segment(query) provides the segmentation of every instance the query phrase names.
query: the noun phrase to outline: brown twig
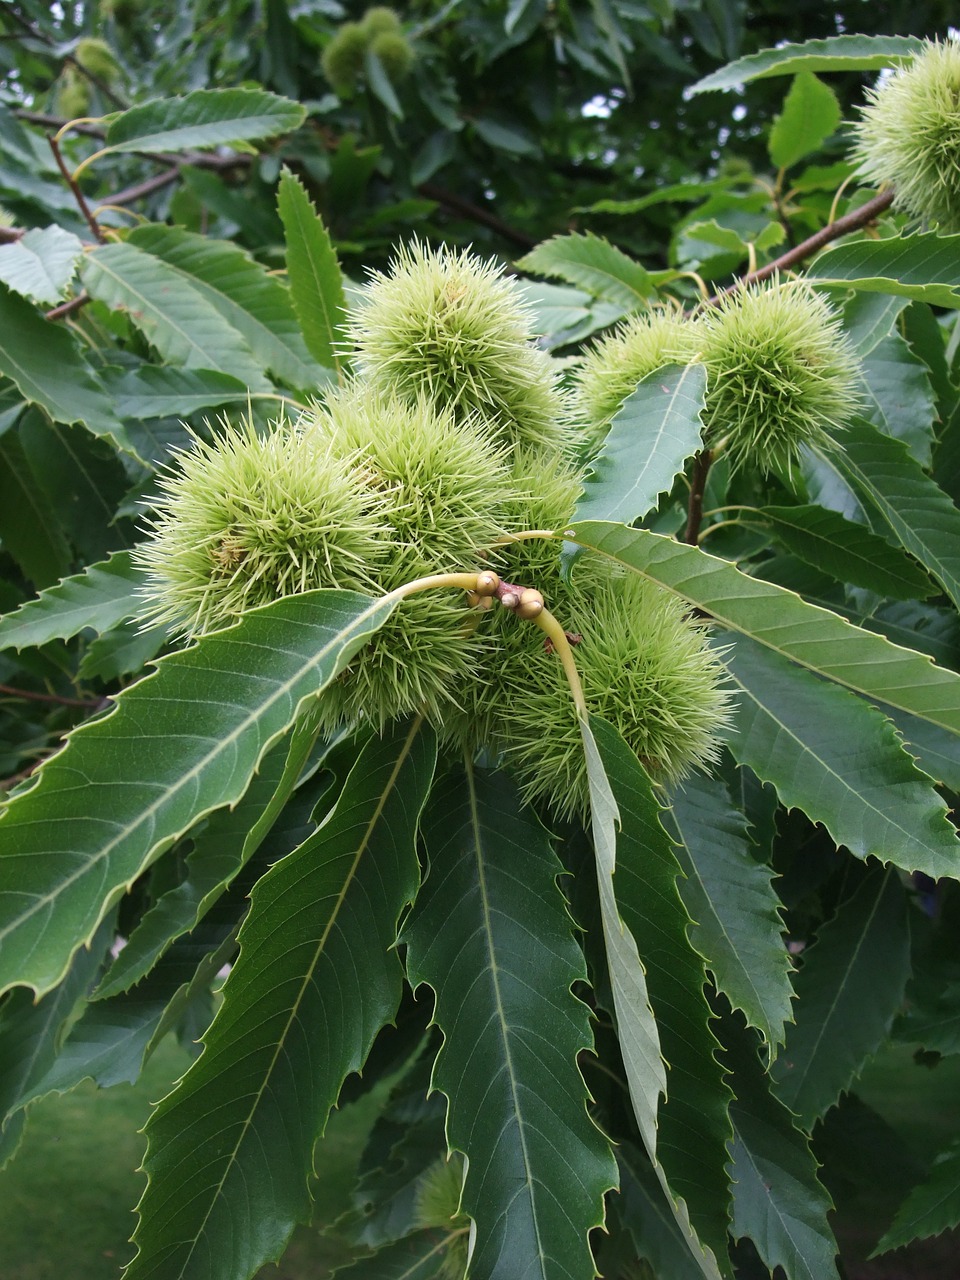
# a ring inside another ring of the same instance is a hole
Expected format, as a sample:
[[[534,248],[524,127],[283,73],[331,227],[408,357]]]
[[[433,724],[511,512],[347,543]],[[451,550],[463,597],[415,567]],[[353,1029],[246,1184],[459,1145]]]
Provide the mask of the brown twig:
[[[697,455],[694,465],[689,498],[687,523],[682,541],[691,545],[697,545],[702,519],[705,487],[712,460],[711,450],[705,448]]]
[[[93,709],[99,706],[101,699],[80,699],[20,689],[6,684],[0,684],[0,693],[26,700],[71,707],[77,707],[85,709]]]
[[[45,319],[49,321],[56,321],[64,318],[78,310],[91,301],[90,295],[85,292],[81,292],[73,298],[46,312]]]
[[[48,141],[59,169],[74,196],[80,211],[98,242],[105,243],[105,237],[103,232],[93,215],[77,182],[64,162],[57,140],[54,135],[48,135]]]
[[[179,180],[181,172],[181,167],[179,164],[137,184],[133,185],[106,199],[103,203],[111,205],[124,205],[132,203],[149,195]]]
[[[18,228],[0,226],[0,244],[7,243],[5,244],[13,243],[22,238],[25,230]]]
[[[780,271],[789,269],[810,257],[825,245],[851,232],[869,224],[892,204],[895,193],[893,188],[887,188],[862,206],[829,224],[796,246],[756,271],[752,272],[708,299],[706,305],[715,305],[722,297],[735,291],[743,286],[764,280]]]
[[[485,226],[515,244],[526,249],[533,248],[539,241],[524,232],[507,224],[495,214],[471,201],[433,183],[429,182],[420,184],[416,191],[428,199],[434,200],[447,208],[476,223]]]
[[[75,58],[73,54],[63,55],[63,61],[71,65],[103,94],[109,100],[120,109],[125,109],[127,104],[112,88]],[[36,28],[24,17],[16,12],[12,6],[8,6],[5,11],[33,39],[48,46],[56,55],[56,43],[45,33]]]

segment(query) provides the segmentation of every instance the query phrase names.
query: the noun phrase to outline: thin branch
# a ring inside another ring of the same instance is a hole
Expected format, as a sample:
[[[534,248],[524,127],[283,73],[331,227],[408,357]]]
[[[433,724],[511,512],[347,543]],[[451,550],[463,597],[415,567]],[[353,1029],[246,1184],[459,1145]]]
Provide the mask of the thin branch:
[[[9,685],[0,683],[0,694],[4,694],[25,700],[57,705],[87,709],[93,709],[99,706],[101,699],[80,699],[20,689]]]
[[[485,226],[515,244],[526,249],[533,248],[539,241],[524,232],[507,224],[495,214],[479,205],[431,182],[421,184],[416,190],[425,197],[435,201],[475,223]]]
[[[49,321],[56,321],[64,318],[74,313],[91,301],[90,295],[85,292],[82,292],[71,299],[46,312],[45,319]]]
[[[179,180],[181,173],[181,166],[177,165],[137,184],[131,186],[110,197],[104,202],[113,205],[124,205],[133,203]]]
[[[748,274],[734,284],[722,290],[708,300],[707,305],[714,305],[724,296],[738,290],[743,286],[764,280],[780,271],[789,269],[810,257],[825,245],[872,222],[892,204],[895,194],[891,186],[860,207],[829,224],[796,246],[756,271]]]
[[[125,109],[127,104],[112,88],[75,58],[73,54],[63,55],[63,61],[70,64],[118,108]],[[6,11],[30,37],[48,46],[56,55],[56,42],[45,33],[37,29],[11,6]]]
[[[688,504],[688,515],[686,527],[682,541],[691,545],[697,545],[703,514],[703,505],[706,483],[712,460],[711,450],[705,448],[697,456],[694,465]]]
[[[93,215],[77,182],[64,162],[60,149],[55,137],[48,135],[48,141],[59,169],[63,177],[73,194],[79,209],[97,241],[101,244],[105,242],[105,237],[103,232]]]
[[[0,244],[5,244],[13,243],[22,238],[25,229],[10,227],[0,226]]]

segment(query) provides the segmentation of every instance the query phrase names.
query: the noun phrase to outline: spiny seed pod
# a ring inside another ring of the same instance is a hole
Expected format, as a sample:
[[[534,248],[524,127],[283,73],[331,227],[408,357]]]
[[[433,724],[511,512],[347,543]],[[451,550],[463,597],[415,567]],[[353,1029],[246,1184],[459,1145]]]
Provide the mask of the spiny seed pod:
[[[558,447],[567,440],[562,400],[556,387],[550,358],[533,345],[532,317],[516,286],[505,277],[501,268],[466,251],[443,247],[435,251],[416,241],[399,250],[389,274],[374,273],[364,289],[363,305],[354,312],[348,325],[360,374],[375,386],[392,391],[408,402],[426,394],[435,407],[452,411],[460,419],[479,417],[504,443]]]
[[[516,534],[537,530],[548,531],[561,530],[569,523],[582,489],[582,475],[563,456],[552,450],[534,448],[516,451],[505,491],[501,517],[505,534]],[[490,563],[507,581],[539,586],[559,569],[560,542],[536,538],[504,543],[490,551]]]
[[[448,1159],[439,1159],[427,1169],[417,1185],[414,1208],[414,1218],[418,1227],[443,1231],[449,1234],[439,1267],[433,1273],[437,1280],[461,1280],[465,1274],[469,1255],[469,1217],[461,1211],[461,1199],[463,1180],[463,1163],[459,1156],[453,1155]]]
[[[321,59],[321,69],[336,94],[341,97],[352,94],[363,71],[365,56],[370,37],[359,23],[347,22],[341,26],[324,50]]]
[[[636,388],[639,381],[664,365],[674,363],[685,365],[697,355],[697,328],[675,308],[655,308],[628,320],[613,333],[595,344],[575,371],[572,392],[572,407],[589,452],[601,443],[608,427],[626,399]]]
[[[119,77],[120,69],[115,52],[104,40],[92,37],[84,37],[78,42],[74,54],[76,61],[91,74],[109,86],[113,85]]]
[[[481,568],[480,552],[501,535],[500,503],[508,474],[500,453],[477,425],[434,410],[424,398],[408,404],[359,384],[332,394],[324,406],[304,421],[304,432],[317,434],[347,458],[356,458],[366,486],[382,500],[388,527],[384,555],[376,569],[380,591],[387,591],[425,575]],[[476,618],[464,594],[443,589],[405,599],[344,676],[328,692],[326,703],[333,723],[350,723],[362,716],[379,727],[396,716],[423,711],[436,724],[457,705],[461,689],[474,679],[483,645],[476,634]]]
[[[68,119],[75,119],[86,116],[90,109],[91,99],[89,83],[71,67],[67,67],[59,79],[56,100],[57,113]]]
[[[397,84],[409,74],[414,61],[413,48],[404,36],[398,33],[385,32],[374,37],[370,44],[370,52],[378,58],[391,82]]]
[[[556,582],[550,595],[550,609],[561,625],[583,637],[573,650],[588,708],[611,722],[654,777],[670,782],[715,759],[719,751],[718,734],[730,718],[731,700],[723,685],[723,668],[707,644],[704,630],[690,621],[682,604],[663,590],[637,577],[616,578],[591,558],[581,565],[572,586]],[[574,707],[559,657],[544,646],[541,629],[518,620],[514,632],[501,631],[502,651],[490,659],[497,672],[496,713],[490,724],[492,741],[515,772],[527,799],[546,802],[558,816],[587,815],[589,800],[582,741]]]
[[[891,183],[895,189],[895,205],[914,217],[935,221],[943,232],[960,233],[960,44],[954,38],[941,42],[928,42],[921,53],[907,66],[898,70],[868,92],[868,101],[855,128],[854,158],[860,175],[878,184]]]
[[[775,279],[735,291],[701,314],[698,323],[698,342],[708,378],[704,439],[709,448],[725,442],[725,452],[734,467],[750,464],[765,472],[790,469],[803,445],[828,446],[858,408],[858,361],[827,301],[802,281],[781,282]]]
[[[360,24],[366,36],[370,41],[383,34],[395,35],[401,32],[402,26],[400,16],[392,9],[385,6],[376,6],[367,10],[364,14]]]
[[[250,423],[226,428],[213,444],[198,440],[177,456],[174,466],[161,481],[149,538],[138,548],[137,559],[147,573],[147,615],[194,637],[229,624],[249,609],[287,595],[319,587],[335,587],[376,591],[378,565],[386,557],[384,496],[361,486],[355,460],[315,434],[305,435],[284,420],[269,435],[259,436]]]

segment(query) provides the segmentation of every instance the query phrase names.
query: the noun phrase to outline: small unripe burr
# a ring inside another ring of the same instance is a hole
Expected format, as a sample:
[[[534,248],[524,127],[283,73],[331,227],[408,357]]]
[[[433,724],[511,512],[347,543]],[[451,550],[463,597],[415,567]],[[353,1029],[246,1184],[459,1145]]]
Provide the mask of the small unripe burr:
[[[521,592],[516,610],[517,615],[524,619],[530,620],[539,616],[544,611],[544,600],[542,594],[537,590],[528,588]]]

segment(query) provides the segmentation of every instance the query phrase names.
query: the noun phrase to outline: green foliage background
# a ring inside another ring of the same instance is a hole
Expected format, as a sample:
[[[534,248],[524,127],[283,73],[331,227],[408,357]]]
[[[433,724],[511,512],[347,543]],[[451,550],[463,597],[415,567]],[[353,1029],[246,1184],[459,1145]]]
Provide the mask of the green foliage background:
[[[960,239],[910,221],[854,176],[848,130],[867,85],[948,27],[949,5],[787,6],[729,1],[408,5],[401,15],[411,71],[371,49],[333,92],[327,52],[362,13],[325,0],[175,4],[114,0],[59,9],[23,0],[0,12],[0,720],[0,1107],[0,1161],[14,1156],[31,1102],[90,1078],[103,1087],[134,1078],[170,1030],[199,1055],[150,1122],[146,1193],[130,1277],[240,1279],[281,1254],[296,1223],[310,1219],[308,1184],[328,1114],[380,1085],[390,1094],[364,1152],[351,1220],[358,1278],[462,1276],[466,1228],[423,1218],[422,1187],[448,1146],[469,1156],[461,1209],[472,1219],[470,1277],[568,1277],[838,1275],[830,1196],[866,1189],[883,1122],[855,1093],[866,1063],[893,1044],[916,1053],[918,1096],[931,1068],[960,1051],[960,862],[953,816],[960,787],[960,363]],[[585,549],[669,591],[712,624],[739,705],[719,769],[667,793],[600,718],[583,719],[593,810],[589,831],[522,805],[509,772],[451,756],[419,722],[319,741],[314,699],[402,603],[329,590],[277,601],[188,649],[137,623],[143,577],[132,556],[162,468],[220,412],[249,412],[259,428],[336,382],[344,359],[343,318],[366,267],[386,268],[391,246],[413,234],[498,256],[517,276],[546,348],[566,363],[593,336],[667,298],[684,307],[787,254],[837,310],[859,359],[861,411],[832,452],[807,449],[787,475],[703,460],[704,368],[660,368],[631,391],[592,470],[571,528],[551,531],[568,562]],[[933,1236],[960,1223],[959,1135],[944,1130],[937,1159],[905,1173],[879,1252]],[[232,965],[222,1003],[211,996],[224,965]]]

